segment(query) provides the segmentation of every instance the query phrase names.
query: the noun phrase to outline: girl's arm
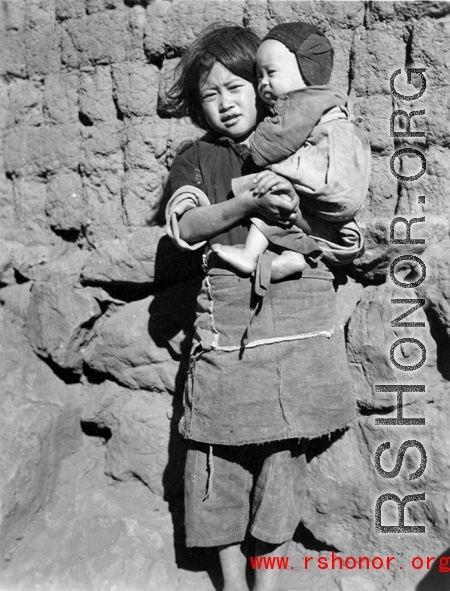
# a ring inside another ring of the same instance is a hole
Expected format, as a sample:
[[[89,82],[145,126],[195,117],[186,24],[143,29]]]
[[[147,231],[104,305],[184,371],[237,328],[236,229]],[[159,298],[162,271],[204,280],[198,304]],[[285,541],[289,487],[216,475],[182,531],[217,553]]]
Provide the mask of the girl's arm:
[[[262,195],[254,196],[253,191],[247,190],[231,199],[221,203],[193,208],[185,212],[178,221],[180,237],[187,242],[197,242],[211,238],[229,229],[247,217],[258,214],[262,215],[272,221],[280,223],[287,223],[297,219],[298,213],[298,199],[296,195],[291,201],[280,195],[268,192]]]

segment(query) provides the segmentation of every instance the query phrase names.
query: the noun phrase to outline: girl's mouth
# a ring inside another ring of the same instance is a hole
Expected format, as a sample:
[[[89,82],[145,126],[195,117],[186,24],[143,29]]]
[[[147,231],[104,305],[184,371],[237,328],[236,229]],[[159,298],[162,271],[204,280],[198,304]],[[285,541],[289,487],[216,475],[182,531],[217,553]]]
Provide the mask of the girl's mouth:
[[[240,117],[239,113],[235,115],[231,116],[223,119],[223,123],[226,127],[230,127],[234,125],[238,120]]]

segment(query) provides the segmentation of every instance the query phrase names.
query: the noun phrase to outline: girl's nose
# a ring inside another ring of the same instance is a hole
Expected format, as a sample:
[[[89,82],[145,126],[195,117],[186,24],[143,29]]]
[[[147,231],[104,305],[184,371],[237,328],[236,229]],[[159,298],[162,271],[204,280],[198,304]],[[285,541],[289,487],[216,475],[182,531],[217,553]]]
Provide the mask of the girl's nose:
[[[221,95],[221,99],[220,106],[221,110],[228,110],[232,105],[232,97],[230,93],[226,91],[223,91]]]

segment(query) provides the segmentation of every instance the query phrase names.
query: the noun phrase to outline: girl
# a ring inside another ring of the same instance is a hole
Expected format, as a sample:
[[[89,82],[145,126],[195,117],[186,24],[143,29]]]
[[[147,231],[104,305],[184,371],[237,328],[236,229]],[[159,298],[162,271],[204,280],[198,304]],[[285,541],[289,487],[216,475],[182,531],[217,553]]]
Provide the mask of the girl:
[[[197,305],[197,314],[180,431],[190,441],[185,474],[186,545],[191,546],[218,546],[226,591],[247,591],[245,546],[252,555],[283,555],[300,519],[306,479],[305,441],[345,426],[354,415],[355,405],[346,361],[342,328],[336,322],[333,276],[323,263],[305,270],[300,278],[270,284],[271,248],[261,257],[254,278],[239,276],[210,250],[212,244],[237,245],[245,243],[249,217],[259,215],[278,223],[303,223],[294,189],[287,180],[272,173],[261,182],[258,198],[249,190],[232,192],[232,179],[257,172],[246,145],[261,116],[255,88],[254,62],[259,39],[252,33],[239,26],[217,26],[204,31],[182,56],[171,95],[179,116],[186,115],[208,133],[174,160],[168,183],[171,197],[167,206],[167,232],[181,249],[204,249],[204,278]],[[255,570],[254,591],[269,591],[276,588],[277,569]],[[251,336],[241,334],[251,316]]]

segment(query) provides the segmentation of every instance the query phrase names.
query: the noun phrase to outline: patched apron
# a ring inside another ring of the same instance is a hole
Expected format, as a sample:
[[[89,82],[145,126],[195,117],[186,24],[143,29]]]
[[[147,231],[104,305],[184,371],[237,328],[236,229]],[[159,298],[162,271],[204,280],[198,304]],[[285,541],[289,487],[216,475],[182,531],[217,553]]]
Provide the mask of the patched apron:
[[[242,278],[227,268],[213,252],[205,257],[205,276],[198,299],[195,332],[185,392],[185,411],[179,428],[186,438],[212,444],[236,445],[294,438],[313,438],[343,427],[355,416],[355,398],[346,358],[343,329],[337,322],[336,299],[332,273],[322,264],[303,273],[301,278],[270,284],[270,256],[262,255],[255,278]]]

